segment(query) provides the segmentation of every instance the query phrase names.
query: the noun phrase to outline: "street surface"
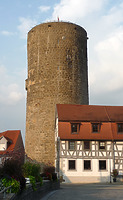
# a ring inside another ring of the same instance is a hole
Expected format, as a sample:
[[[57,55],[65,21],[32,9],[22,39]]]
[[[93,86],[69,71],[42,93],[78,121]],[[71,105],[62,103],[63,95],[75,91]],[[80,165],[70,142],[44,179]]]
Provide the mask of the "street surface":
[[[95,184],[67,184],[63,183],[65,184],[61,184],[61,188],[58,190],[54,192],[52,192],[47,196],[42,199],[45,200],[123,200],[123,184],[119,185],[121,184],[115,183],[117,184],[112,183],[100,184],[101,183]]]

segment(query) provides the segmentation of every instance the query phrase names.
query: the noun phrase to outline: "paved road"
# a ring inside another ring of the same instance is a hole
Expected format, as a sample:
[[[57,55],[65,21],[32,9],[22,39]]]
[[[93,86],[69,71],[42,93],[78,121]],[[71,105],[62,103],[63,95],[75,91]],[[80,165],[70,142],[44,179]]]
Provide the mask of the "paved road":
[[[123,185],[115,184],[79,184],[61,184],[61,189],[54,192],[53,192],[43,199],[44,200],[80,200],[123,200]]]

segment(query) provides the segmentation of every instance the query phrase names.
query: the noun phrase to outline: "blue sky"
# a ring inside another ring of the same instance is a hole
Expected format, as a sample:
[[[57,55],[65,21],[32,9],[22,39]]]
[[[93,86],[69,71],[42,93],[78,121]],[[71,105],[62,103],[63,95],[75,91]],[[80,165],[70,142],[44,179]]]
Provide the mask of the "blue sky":
[[[27,52],[26,48],[28,31],[34,26],[44,22],[57,20],[58,15],[61,21],[69,21],[80,25],[86,29],[89,38],[88,43],[88,59],[89,81],[89,94],[90,104],[107,105],[123,105],[123,1],[121,0],[68,0],[5,0],[0,2],[0,132],[10,129],[20,129],[24,137],[25,131],[26,107],[26,101],[25,80],[27,77]]]

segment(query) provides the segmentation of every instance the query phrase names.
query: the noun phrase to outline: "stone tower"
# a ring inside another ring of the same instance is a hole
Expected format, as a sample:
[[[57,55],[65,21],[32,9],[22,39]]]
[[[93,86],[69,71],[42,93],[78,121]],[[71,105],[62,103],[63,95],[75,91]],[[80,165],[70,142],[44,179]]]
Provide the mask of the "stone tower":
[[[50,22],[38,25],[30,30],[28,34],[28,40],[27,44],[28,54],[28,78],[26,81],[27,96],[26,127],[26,131],[25,146],[26,154],[33,159],[41,163],[47,164],[49,163],[54,164],[55,160],[55,135],[54,131],[55,123],[55,104],[88,104],[88,78],[87,55],[87,34],[85,30],[81,27],[75,24],[63,22]]]

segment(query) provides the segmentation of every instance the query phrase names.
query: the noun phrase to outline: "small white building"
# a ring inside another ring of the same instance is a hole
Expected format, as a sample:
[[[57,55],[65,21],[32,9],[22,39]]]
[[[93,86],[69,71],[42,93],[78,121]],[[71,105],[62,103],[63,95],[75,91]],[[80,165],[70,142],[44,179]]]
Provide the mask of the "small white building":
[[[23,163],[24,162],[24,158],[25,154],[23,142],[21,134],[21,131],[19,130],[8,130],[4,132],[1,132],[0,135],[0,165],[4,163],[6,159],[10,158],[17,159],[18,159],[20,163]]]
[[[56,169],[60,177],[62,177],[62,175],[65,182],[79,183],[104,182],[109,182],[113,180],[111,174],[113,169],[117,169],[119,173],[118,180],[122,181],[123,169],[123,106],[104,106],[82,105],[58,104],[56,107],[56,156]]]

